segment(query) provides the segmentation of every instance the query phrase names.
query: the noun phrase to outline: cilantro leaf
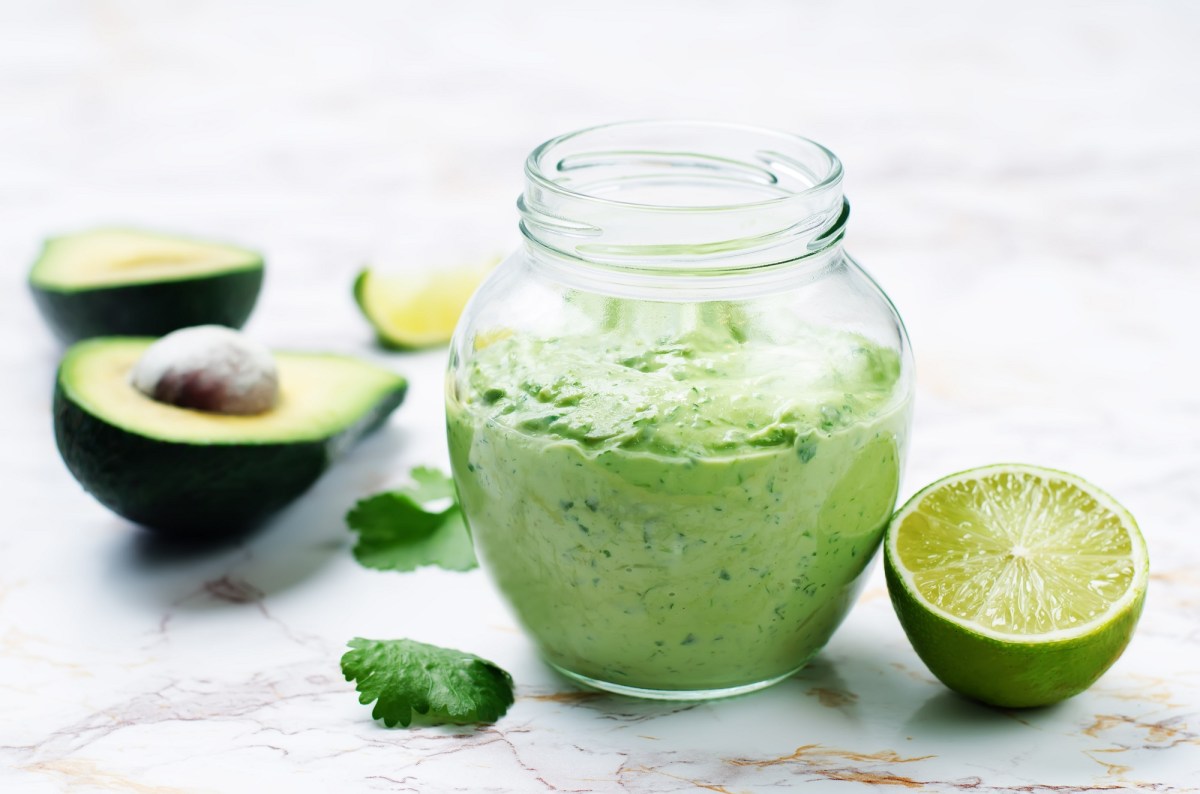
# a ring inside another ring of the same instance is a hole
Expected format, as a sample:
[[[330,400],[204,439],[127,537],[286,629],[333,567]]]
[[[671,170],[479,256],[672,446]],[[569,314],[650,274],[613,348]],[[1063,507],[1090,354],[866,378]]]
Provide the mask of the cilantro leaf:
[[[428,467],[415,467],[410,472],[409,476],[414,481],[414,486],[400,490],[412,497],[413,501],[420,504],[422,508],[428,510],[439,500],[445,500],[458,501],[452,479],[436,469]]]
[[[414,713],[427,716],[432,723],[490,723],[500,718],[514,702],[512,676],[493,663],[471,654],[405,639],[393,640],[373,640],[356,637],[348,643],[350,650],[341,657],[341,669],[347,681],[355,681],[360,703],[366,705],[376,701],[371,715],[390,728],[398,724],[407,727],[412,723]]]
[[[410,571],[425,565],[437,565],[448,570],[465,571],[478,567],[470,536],[456,499],[452,481],[438,470],[421,467],[410,472],[414,485],[377,494],[360,501],[346,515],[347,525],[359,535],[352,554],[365,567],[381,570]]]

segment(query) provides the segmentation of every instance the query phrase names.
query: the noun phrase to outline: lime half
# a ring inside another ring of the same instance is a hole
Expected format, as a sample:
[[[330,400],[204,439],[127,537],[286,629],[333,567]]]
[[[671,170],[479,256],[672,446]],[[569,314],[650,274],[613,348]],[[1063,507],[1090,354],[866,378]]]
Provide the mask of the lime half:
[[[421,274],[387,273],[368,268],[361,271],[354,283],[353,294],[361,310],[376,332],[381,344],[392,349],[414,349],[448,342],[467,302],[495,264],[490,262],[487,266],[442,270]]]
[[[902,626],[922,660],[945,685],[965,695],[999,707],[1045,706],[1082,692],[1113,664],[1128,644],[1144,603],[1148,577],[1148,554],[1134,517],[1107,494],[1075,475],[1026,465],[1002,464],[967,471],[939,480],[916,494],[892,517],[885,539],[885,569],[890,596]]]

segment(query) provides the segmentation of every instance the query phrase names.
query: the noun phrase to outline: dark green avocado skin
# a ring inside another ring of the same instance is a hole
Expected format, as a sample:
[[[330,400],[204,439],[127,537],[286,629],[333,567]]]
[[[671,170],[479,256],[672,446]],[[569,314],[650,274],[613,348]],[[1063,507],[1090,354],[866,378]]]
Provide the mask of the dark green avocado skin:
[[[73,476],[101,503],[126,519],[165,534],[212,537],[242,533],[252,529],[305,492],[346,448],[380,426],[405,398],[405,384],[385,396],[355,424],[335,436],[317,441],[259,444],[193,444],[159,440],[119,428],[101,420],[72,400],[58,383],[53,402],[55,434],[59,452]]]
[[[58,338],[66,344],[96,336],[161,336],[178,329],[197,325],[212,324],[240,328],[250,316],[260,291],[264,276],[264,267],[260,267],[181,280],[116,286],[74,291],[58,291],[31,283],[30,288],[39,310]]]

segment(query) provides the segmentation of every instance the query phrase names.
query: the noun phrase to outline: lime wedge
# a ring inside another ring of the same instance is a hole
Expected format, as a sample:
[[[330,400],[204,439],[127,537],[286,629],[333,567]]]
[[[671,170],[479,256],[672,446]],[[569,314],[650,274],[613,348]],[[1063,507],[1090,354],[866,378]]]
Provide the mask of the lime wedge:
[[[1075,475],[1026,465],[1002,464],[967,471],[939,480],[916,494],[892,518],[885,537],[885,569],[890,596],[902,626],[921,659],[945,685],[965,695],[993,705],[1015,707],[1048,705],[1084,691],[1114,663],[1128,644],[1144,603],[1148,577],[1148,554],[1133,516],[1108,495]]]
[[[376,332],[382,345],[395,349],[415,349],[448,342],[467,302],[495,264],[490,262],[487,266],[436,271],[422,274],[385,273],[369,267],[361,271],[355,281],[353,292],[359,307]]]

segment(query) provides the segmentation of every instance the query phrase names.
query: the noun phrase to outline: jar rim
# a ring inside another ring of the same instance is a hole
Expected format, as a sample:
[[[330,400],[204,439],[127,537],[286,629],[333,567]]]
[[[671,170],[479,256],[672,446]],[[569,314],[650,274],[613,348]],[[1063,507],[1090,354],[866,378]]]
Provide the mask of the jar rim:
[[[522,234],[535,245],[587,263],[630,270],[679,273],[693,271],[715,274],[799,260],[840,244],[848,212],[842,189],[841,161],[826,147],[805,137],[756,126],[726,122],[647,120],[599,125],[556,137],[535,148],[525,162],[526,186],[517,203]]]
[[[773,208],[792,202],[802,203],[840,183],[844,174],[841,160],[827,147],[807,137],[759,125],[692,119],[641,119],[607,123],[584,128],[551,138],[533,149],[526,159],[524,169],[526,177],[540,188],[565,198],[587,201],[622,209],[655,212],[710,213]],[[635,130],[666,130],[673,127],[684,130],[739,133],[777,140],[794,147],[798,145],[822,158],[823,174],[810,173],[811,183],[797,190],[789,190],[783,195],[764,199],[716,204],[690,205],[625,201],[570,188],[547,175],[543,166],[545,158],[556,149],[584,137],[612,131]]]

